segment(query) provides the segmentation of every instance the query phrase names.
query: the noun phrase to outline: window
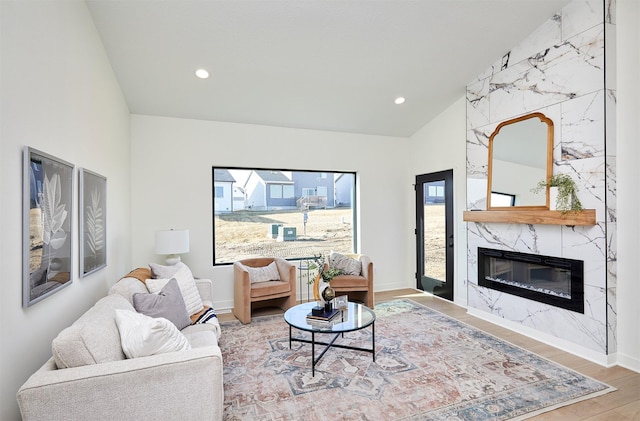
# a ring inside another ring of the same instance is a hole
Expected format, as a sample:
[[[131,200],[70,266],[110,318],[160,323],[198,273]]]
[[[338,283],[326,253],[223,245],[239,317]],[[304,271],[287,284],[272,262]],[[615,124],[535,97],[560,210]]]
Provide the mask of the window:
[[[511,194],[492,192],[491,195],[491,207],[510,207],[515,205],[515,200],[516,196]]]
[[[328,197],[328,188],[325,186],[317,186],[316,190],[317,192],[317,196],[326,197]]]
[[[444,186],[430,185],[428,187],[428,192],[429,196],[438,197],[444,197]]]
[[[283,198],[294,198],[295,191],[293,185],[287,185],[283,186]]]
[[[311,257],[320,253],[327,254],[332,251],[350,253],[355,250],[355,172],[329,172],[240,168],[236,167],[213,167],[213,217],[214,265],[228,264],[241,259],[256,257],[280,257],[293,260]],[[227,188],[217,188],[223,185]]]
[[[282,186],[280,185],[271,185],[270,188],[270,198],[275,199],[281,198],[283,197],[282,192]]]

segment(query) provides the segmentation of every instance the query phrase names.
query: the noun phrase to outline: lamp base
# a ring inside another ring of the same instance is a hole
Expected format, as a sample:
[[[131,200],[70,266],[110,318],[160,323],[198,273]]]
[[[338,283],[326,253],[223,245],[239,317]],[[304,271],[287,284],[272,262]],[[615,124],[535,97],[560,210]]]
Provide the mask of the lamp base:
[[[165,260],[166,264],[170,266],[173,266],[182,261],[179,255],[172,254],[167,256]]]

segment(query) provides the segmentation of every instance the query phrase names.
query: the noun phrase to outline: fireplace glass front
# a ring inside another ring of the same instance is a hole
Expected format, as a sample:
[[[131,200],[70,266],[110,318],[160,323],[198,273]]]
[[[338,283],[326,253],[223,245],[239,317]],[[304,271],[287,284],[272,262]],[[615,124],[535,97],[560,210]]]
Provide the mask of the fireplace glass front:
[[[483,248],[478,247],[478,285],[525,298],[574,311],[584,314],[583,261],[563,258]]]

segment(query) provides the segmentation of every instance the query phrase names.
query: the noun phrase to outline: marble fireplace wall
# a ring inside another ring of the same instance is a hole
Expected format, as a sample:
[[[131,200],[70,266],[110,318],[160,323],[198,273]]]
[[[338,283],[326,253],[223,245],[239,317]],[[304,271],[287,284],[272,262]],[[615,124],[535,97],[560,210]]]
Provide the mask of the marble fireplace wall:
[[[574,0],[467,86],[467,210],[482,210],[486,209],[486,197],[489,136],[500,122],[533,112],[541,112],[554,121],[554,156],[553,173],[569,173],[579,188],[579,196],[584,208],[596,209],[596,226],[569,226],[484,223],[467,222],[468,262],[468,306],[555,337],[600,355],[615,353],[616,285],[615,124],[615,81],[610,80],[615,60],[615,7],[614,0]],[[585,313],[582,314],[535,302],[479,286],[477,279],[477,247],[484,247],[584,260]]]

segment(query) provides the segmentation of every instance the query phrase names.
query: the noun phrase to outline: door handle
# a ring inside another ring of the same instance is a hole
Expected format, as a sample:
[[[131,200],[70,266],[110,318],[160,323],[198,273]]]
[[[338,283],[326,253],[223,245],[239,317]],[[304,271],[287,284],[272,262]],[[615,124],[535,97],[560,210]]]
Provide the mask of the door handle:
[[[454,236],[452,235],[451,234],[448,238],[448,245],[449,247],[453,247],[454,245],[454,241],[453,243]]]

